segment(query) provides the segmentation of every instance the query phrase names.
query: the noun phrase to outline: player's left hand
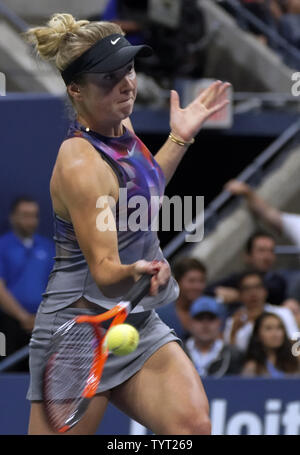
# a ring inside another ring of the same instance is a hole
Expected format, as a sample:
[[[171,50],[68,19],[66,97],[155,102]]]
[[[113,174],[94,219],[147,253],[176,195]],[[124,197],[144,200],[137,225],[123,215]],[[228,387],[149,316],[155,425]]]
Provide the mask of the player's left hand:
[[[154,296],[159,292],[159,288],[166,286],[171,276],[171,270],[169,265],[167,261],[163,260],[159,261],[158,260],[154,260],[150,262],[145,260],[139,260],[134,263],[134,267],[135,271],[134,276],[136,282],[144,274],[148,274],[152,275],[150,286],[149,295]]]
[[[220,81],[216,81],[201,93],[183,110],[180,106],[180,101],[178,93],[174,90],[171,90],[170,107],[170,124],[171,130],[175,136],[184,141],[187,142],[191,141],[197,134],[206,120],[211,116],[225,107],[229,102],[226,92],[231,85],[230,83],[224,83]]]

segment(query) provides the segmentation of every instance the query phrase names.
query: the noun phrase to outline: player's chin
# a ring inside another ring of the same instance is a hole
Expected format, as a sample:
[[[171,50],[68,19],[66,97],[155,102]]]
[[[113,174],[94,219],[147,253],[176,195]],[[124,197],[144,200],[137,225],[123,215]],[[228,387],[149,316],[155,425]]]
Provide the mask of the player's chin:
[[[134,107],[134,101],[130,100],[128,102],[122,103],[119,104],[119,109],[118,109],[122,118],[123,119],[124,119],[131,115]]]

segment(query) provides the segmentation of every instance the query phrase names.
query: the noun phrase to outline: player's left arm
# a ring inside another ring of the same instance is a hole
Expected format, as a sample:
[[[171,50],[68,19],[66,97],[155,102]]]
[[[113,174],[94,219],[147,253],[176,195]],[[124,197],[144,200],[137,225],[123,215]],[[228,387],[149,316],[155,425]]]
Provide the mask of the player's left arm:
[[[211,85],[199,95],[183,110],[180,106],[179,94],[174,90],[171,91],[170,106],[170,127],[171,131],[176,138],[186,143],[190,142],[197,135],[205,121],[214,114],[224,108],[229,102],[226,91],[230,84],[217,81]],[[164,172],[166,183],[169,182],[186,152],[190,144],[184,145],[179,145],[169,138],[154,157]]]

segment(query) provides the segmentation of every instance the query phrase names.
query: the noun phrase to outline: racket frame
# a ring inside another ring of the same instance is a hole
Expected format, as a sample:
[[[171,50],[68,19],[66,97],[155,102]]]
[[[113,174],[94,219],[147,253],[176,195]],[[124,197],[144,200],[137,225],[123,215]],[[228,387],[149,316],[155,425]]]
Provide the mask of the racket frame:
[[[53,343],[59,347],[59,343],[66,331],[71,330],[74,325],[87,323],[92,325],[98,343],[94,348],[93,359],[86,384],[76,409],[66,420],[63,426],[54,429],[60,433],[64,433],[76,425],[80,420],[87,409],[91,399],[95,396],[109,352],[107,345],[105,342],[109,329],[116,325],[123,323],[128,315],[144,296],[148,293],[152,276],[150,275],[143,275],[141,279],[136,283],[126,296],[124,300],[120,302],[111,309],[101,314],[95,316],[87,315],[78,316],[65,323],[57,329],[53,336]],[[101,327],[101,323],[113,318],[112,321],[104,335]],[[53,361],[55,355],[55,351],[48,360],[44,374],[44,386],[45,384],[45,377],[49,368],[49,362]],[[48,400],[43,400],[49,423],[53,426],[45,402]]]

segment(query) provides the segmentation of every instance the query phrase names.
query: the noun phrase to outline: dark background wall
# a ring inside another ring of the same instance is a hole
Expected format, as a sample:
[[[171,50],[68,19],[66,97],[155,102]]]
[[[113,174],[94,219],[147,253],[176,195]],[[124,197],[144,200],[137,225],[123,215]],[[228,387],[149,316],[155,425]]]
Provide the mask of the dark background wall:
[[[58,98],[43,95],[39,96],[17,96],[10,95],[0,100],[0,125],[1,130],[0,155],[0,233],[8,228],[7,217],[10,205],[13,199],[21,194],[27,194],[37,199],[41,207],[41,216],[40,233],[48,236],[52,236],[52,224],[51,203],[49,193],[49,182],[59,146],[64,136],[68,123],[63,102]]]
[[[237,136],[225,135],[217,131],[202,131],[197,138],[195,144],[190,147],[173,177],[166,189],[165,194],[170,198],[174,195],[178,195],[182,197],[186,195],[196,196],[204,196],[204,203],[206,207],[222,190],[225,183],[230,179],[235,177],[257,156],[270,144],[272,138],[268,137],[261,137]],[[157,150],[164,142],[166,135],[147,135],[141,134],[140,136],[145,143],[152,151]],[[159,234],[162,246],[165,246],[177,232],[161,232]],[[195,203],[193,207],[195,210]]]

